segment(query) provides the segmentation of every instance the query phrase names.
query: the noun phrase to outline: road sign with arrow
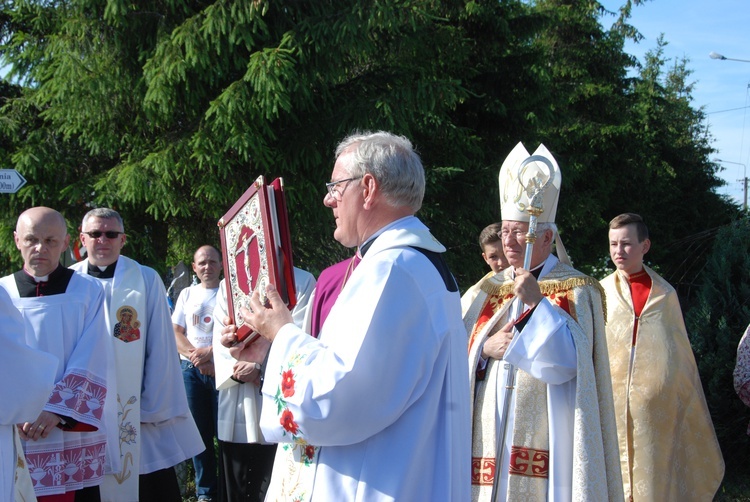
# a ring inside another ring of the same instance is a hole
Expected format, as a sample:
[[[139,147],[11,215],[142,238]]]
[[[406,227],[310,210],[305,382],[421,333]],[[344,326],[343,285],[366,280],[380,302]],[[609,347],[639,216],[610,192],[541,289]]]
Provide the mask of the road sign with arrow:
[[[26,184],[26,179],[17,171],[13,169],[0,169],[0,193],[15,193]]]

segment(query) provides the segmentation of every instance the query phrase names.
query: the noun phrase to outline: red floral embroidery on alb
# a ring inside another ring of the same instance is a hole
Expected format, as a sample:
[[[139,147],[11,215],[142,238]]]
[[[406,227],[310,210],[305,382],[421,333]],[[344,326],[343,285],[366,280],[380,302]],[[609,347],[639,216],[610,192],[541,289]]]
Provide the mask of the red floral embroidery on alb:
[[[285,430],[291,434],[296,435],[299,429],[299,425],[294,421],[293,413],[287,409],[283,411],[281,416],[280,423]]]
[[[294,387],[295,383],[293,370],[289,369],[291,370],[283,371],[282,374],[281,387],[283,396],[286,398],[290,397],[294,395]]]

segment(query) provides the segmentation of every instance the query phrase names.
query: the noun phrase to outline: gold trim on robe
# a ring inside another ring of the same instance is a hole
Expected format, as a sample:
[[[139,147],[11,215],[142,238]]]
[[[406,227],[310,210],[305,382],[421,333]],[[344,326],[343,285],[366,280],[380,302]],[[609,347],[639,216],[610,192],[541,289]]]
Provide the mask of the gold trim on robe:
[[[652,270],[644,266],[652,281],[652,287],[638,322],[636,346],[632,346],[635,317],[628,281],[616,271],[601,281],[607,296],[608,320],[606,328],[625,498],[636,501],[695,500],[712,500],[723,478],[724,464],[704,395],[693,353],[687,335],[677,295],[673,287]]]

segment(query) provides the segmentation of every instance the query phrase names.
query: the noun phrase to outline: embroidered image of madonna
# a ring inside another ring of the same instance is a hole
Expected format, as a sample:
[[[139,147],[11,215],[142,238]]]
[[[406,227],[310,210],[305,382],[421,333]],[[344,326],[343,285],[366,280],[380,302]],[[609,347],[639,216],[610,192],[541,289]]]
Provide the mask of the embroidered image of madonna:
[[[137,311],[132,307],[128,306],[124,306],[117,309],[116,317],[118,321],[115,325],[114,330],[114,337],[119,339],[125,343],[137,340],[140,338],[140,332],[139,328],[141,323],[137,319]]]

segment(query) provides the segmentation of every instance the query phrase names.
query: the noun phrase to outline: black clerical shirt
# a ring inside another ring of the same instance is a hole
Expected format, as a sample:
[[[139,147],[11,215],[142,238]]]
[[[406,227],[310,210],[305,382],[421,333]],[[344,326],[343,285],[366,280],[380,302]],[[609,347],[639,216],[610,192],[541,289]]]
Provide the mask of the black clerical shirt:
[[[60,265],[56,269],[49,274],[47,281],[37,282],[34,277],[23,269],[13,274],[20,297],[25,298],[46,296],[50,296],[65,293],[71,278],[75,272]]]

